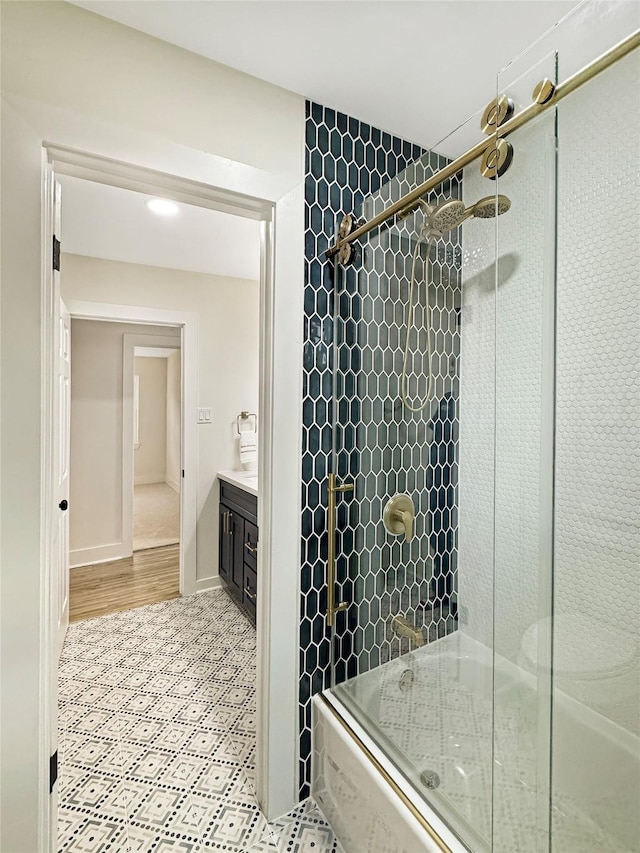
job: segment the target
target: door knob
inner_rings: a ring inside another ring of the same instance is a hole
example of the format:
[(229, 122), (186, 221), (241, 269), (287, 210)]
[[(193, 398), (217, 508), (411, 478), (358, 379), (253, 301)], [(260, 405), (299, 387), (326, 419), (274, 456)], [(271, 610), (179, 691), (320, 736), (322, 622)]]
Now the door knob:
[(68, 501), (64, 498), (59, 504), (59, 509), (65, 512), (68, 508)]
[(404, 533), (407, 543), (413, 539), (415, 512), (413, 502), (409, 495), (405, 494), (395, 494), (386, 504), (383, 514), (383, 522), (387, 531), (395, 535), (400, 535)]

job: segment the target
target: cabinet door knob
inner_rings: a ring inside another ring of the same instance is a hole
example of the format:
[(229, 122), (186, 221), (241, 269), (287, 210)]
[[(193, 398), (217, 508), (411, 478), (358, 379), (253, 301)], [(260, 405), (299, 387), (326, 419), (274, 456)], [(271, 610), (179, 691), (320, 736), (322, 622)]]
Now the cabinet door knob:
[(67, 500), (63, 499), (59, 504), (59, 509), (63, 511), (67, 510), (69, 505)]
[(245, 585), (244, 591), (245, 595), (253, 602), (255, 603), (257, 597), (255, 593), (252, 593)]
[(257, 546), (252, 546), (250, 542), (246, 542), (245, 547), (248, 552), (254, 556), (258, 555), (257, 554)]

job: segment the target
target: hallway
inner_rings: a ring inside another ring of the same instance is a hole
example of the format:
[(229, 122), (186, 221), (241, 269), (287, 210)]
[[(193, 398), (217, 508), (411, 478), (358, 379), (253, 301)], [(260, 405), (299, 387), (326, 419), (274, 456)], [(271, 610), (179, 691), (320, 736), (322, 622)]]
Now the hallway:
[(179, 543), (180, 533), (180, 494), (166, 483), (155, 483), (134, 486), (134, 535), (133, 548), (134, 552)]
[(69, 609), (70, 622), (75, 622), (172, 599), (179, 597), (179, 545), (172, 545), (164, 547), (135, 552), (131, 557), (105, 563), (74, 568), (70, 573), (70, 590)]
[(255, 630), (221, 589), (73, 624), (69, 629), (60, 664), (60, 711), (59, 850), (74, 853), (177, 851), (188, 853), (222, 850), (238, 853), (325, 853), (342, 850), (311, 799), (280, 820), (267, 824), (255, 799)]

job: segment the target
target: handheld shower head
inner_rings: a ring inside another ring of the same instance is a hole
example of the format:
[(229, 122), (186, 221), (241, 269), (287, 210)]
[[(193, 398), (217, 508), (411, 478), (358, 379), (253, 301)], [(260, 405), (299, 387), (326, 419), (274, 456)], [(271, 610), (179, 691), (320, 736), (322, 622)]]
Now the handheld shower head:
[(470, 215), (475, 218), (486, 219), (501, 215), (507, 212), (511, 206), (511, 201), (507, 196), (502, 195), (484, 197), (477, 202), (470, 208)]

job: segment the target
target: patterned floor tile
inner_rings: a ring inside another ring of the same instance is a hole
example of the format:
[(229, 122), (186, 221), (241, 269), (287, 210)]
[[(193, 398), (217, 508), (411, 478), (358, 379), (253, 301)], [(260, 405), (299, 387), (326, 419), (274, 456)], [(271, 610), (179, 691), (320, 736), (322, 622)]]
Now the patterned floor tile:
[(127, 832), (128, 838), (128, 853), (198, 853), (201, 842), (188, 839), (176, 839), (161, 832), (130, 825)]
[(270, 833), (269, 827), (257, 804), (226, 799), (219, 804), (216, 812), (208, 820), (208, 825), (202, 829), (203, 839), (210, 845), (217, 849), (244, 853)]
[(193, 796), (200, 795), (212, 799), (223, 800), (227, 798), (242, 801), (254, 802), (255, 794), (243, 768), (239, 766), (217, 761), (209, 761), (204, 771), (194, 783), (191, 789)]
[(290, 813), (272, 824), (274, 838), (280, 853), (342, 853), (342, 848), (328, 824), (312, 799), (308, 799)]
[(128, 846), (127, 828), (125, 823), (116, 821), (114, 818), (96, 817), (64, 807), (60, 809), (59, 822), (59, 850), (68, 853), (104, 853), (108, 851), (117, 851), (126, 850)]
[(274, 836), (271, 834), (267, 836), (256, 845), (250, 849), (249, 853), (281, 853), (281, 849), (278, 845)]
[(330, 829), (310, 801), (274, 824), (268, 824), (261, 812), (255, 794), (256, 717), (255, 712), (255, 630), (222, 589), (72, 624), (64, 646), (60, 666), (60, 703), (59, 852), (72, 853), (278, 853), (327, 853), (338, 849)]

